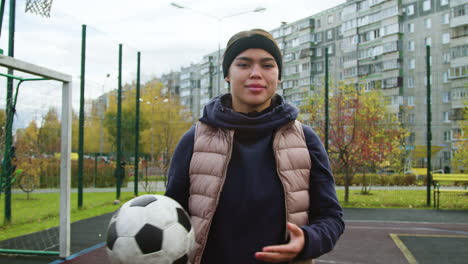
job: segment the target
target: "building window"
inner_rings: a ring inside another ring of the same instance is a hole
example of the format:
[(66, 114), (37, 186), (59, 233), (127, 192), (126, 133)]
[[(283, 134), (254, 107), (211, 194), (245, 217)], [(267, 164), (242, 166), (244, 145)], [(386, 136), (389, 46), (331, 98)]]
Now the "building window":
[(332, 24), (333, 22), (333, 15), (329, 15), (328, 18), (328, 24)]
[(449, 0), (440, 0), (440, 5), (443, 6), (448, 5)]
[(466, 57), (468, 56), (468, 44), (464, 44), (466, 45), (456, 46), (451, 48), (451, 58), (455, 58)]
[(460, 78), (467, 77), (468, 75), (468, 65), (464, 65), (464, 66), (450, 68), (450, 72), (449, 77), (452, 78)]
[(415, 59), (410, 59), (409, 64), (409, 69), (415, 69)]
[(443, 77), (442, 75), (443, 79), (442, 77), (443, 80), (443, 83), (448, 83), (448, 72), (443, 72)]
[(448, 44), (450, 41), (450, 33), (443, 33), (442, 38), (442, 44)]
[(320, 19), (317, 19), (316, 22), (317, 28), (320, 28), (321, 26), (321, 24)]
[(431, 8), (431, 0), (425, 0), (423, 3), (423, 11), (429, 11)]
[[(427, 78), (425, 75), (424, 80), (424, 85), (427, 86)], [(429, 80), (429, 81), (432, 86), (432, 75), (431, 73)]]
[(425, 40), (425, 45), (427, 46), (431, 46), (432, 41), (431, 38), (432, 37), (426, 37)]
[(415, 105), (414, 102), (414, 96), (408, 96), (408, 106), (414, 106)]
[(443, 102), (445, 103), (449, 103), (451, 98), (451, 92), (443, 92)]
[(444, 151), (443, 154), (444, 161), (449, 162), (451, 159), (451, 152), (447, 151)]
[(414, 88), (414, 81), (413, 77), (407, 77), (407, 87), (410, 88)]
[(414, 23), (408, 23), (407, 26), (407, 33), (413, 33), (414, 31)]
[[(452, 28), (452, 39), (458, 38), (466, 36), (468, 36), (468, 25), (466, 24), (464, 25), (463, 25)], [(468, 4), (467, 5), (468, 7)]]
[(319, 43), (322, 41), (322, 33), (320, 32), (316, 34), (315, 37), (316, 42)]
[(442, 18), (441, 21), (442, 24), (449, 24), (450, 20), (450, 18), (449, 13), (446, 13), (442, 15), (441, 18)]
[(316, 47), (316, 55), (317, 57), (321, 57), (322, 55), (322, 50), (319, 46), (317, 49)]
[(316, 65), (316, 68), (318, 72), (322, 71), (323, 70), (323, 66), (322, 62), (318, 62)]
[(415, 42), (411, 40), (412, 41), (408, 41), (408, 49), (407, 47), (408, 51), (414, 51), (415, 46)]
[(450, 112), (446, 111), (448, 112), (443, 112), (443, 122), (450, 122)]
[(415, 123), (415, 114), (409, 114), (408, 117), (408, 123), (413, 124)]
[(450, 141), (451, 139), (451, 132), (450, 130), (448, 131), (444, 131), (444, 136), (443, 140), (446, 141)]
[(414, 5), (409, 5), (408, 7), (407, 5), (406, 11), (407, 15), (413, 15), (414, 13)]
[(453, 16), (454, 18), (459, 16), (463, 16), (467, 13), (468, 9), (468, 5), (466, 3), (465, 5), (461, 5), (457, 6), (452, 9), (453, 13)]
[(332, 30), (328, 30), (327, 33), (327, 39), (330, 40), (332, 39), (333, 35), (333, 34)]
[(449, 53), (443, 53), (442, 56), (443, 63), (446, 64), (450, 63), (451, 58), (451, 54)]
[(431, 19), (430, 18), (426, 18), (425, 20), (424, 18), (424, 22), (426, 29), (430, 29), (432, 25)]

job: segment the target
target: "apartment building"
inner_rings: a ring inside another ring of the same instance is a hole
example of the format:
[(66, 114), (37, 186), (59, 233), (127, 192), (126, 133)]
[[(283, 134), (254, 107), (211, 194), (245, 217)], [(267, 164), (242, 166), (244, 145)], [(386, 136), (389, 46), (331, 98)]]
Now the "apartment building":
[[(328, 52), (328, 67), (331, 87), (341, 82), (352, 84), (363, 92), (379, 88), (385, 96), (389, 112), (399, 119), (409, 130), (408, 151), (424, 147), (427, 141), (426, 129), (427, 121), (427, 109), (426, 46), (430, 46), (429, 62), (431, 73), (429, 81), (431, 89), (430, 101), (432, 112), (432, 144), (437, 152), (433, 157), (432, 163), (434, 168), (450, 170), (450, 161), (454, 148), (454, 142), (461, 134), (460, 123), (463, 119), (463, 110), (468, 100), (468, 0), (348, 0), (342, 4), (294, 22), (284, 22), (277, 28), (270, 31), (277, 41), (282, 51), (284, 60), (282, 84), (278, 92), (284, 96), (286, 100), (298, 106), (316, 92), (323, 92), (325, 69), (325, 53)], [(219, 90), (218, 76), (222, 77), (222, 71), (218, 62), (218, 52), (214, 52), (203, 57), (200, 63), (181, 69), (180, 78), (180, 97), (187, 98), (183, 102), (194, 112), (194, 118), (199, 116), (204, 105), (214, 96), (228, 91), (228, 85), (223, 81)], [(425, 158), (414, 154), (413, 166), (425, 166), (426, 162)]]

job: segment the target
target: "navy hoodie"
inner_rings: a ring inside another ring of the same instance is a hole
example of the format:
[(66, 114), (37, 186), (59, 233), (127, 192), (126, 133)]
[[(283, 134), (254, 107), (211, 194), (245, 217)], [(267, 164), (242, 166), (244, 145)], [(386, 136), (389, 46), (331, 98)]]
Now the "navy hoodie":
[[(231, 94), (226, 94), (213, 99), (206, 105), (200, 121), (212, 126), (235, 130), (232, 154), (228, 168), (226, 178), (209, 232), (208, 239), (202, 260), (203, 264), (214, 264), (265, 263), (255, 259), (255, 252), (259, 252), (264, 246), (286, 244), (285, 237), (285, 207), (283, 187), (276, 171), (276, 164), (272, 147), (274, 134), (277, 129), (289, 122), (296, 119), (298, 112), (296, 108), (285, 102), (281, 96), (275, 95), (272, 100), (272, 105), (264, 111), (245, 114), (233, 111), (231, 107)], [(310, 182), (310, 194), (309, 225), (301, 227), (305, 235), (305, 246), (298, 259), (316, 258), (331, 250), (344, 230), (344, 223), (342, 219), (342, 209), (337, 200), (333, 178), (326, 153), (318, 137), (310, 127), (303, 125), (304, 132), (312, 163)], [(193, 126), (182, 138), (176, 148), (172, 158), (166, 195), (176, 200), (188, 211), (189, 184), (189, 167), (193, 149), (195, 130)]]

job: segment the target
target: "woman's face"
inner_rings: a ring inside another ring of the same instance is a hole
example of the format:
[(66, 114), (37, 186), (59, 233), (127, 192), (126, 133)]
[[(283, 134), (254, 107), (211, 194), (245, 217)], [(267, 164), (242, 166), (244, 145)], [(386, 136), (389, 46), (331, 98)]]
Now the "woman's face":
[(273, 56), (263, 49), (247, 49), (237, 56), (232, 63), (229, 69), (228, 76), (224, 79), (230, 82), (231, 86), (232, 102), (234, 111), (245, 113), (256, 111), (260, 112), (270, 106), (272, 97), (275, 93), (280, 82), (279, 78), (279, 68)]

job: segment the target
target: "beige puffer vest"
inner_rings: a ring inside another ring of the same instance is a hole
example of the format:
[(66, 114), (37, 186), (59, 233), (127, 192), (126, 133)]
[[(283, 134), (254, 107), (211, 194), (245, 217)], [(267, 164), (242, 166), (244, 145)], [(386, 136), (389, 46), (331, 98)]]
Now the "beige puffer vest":
[[(195, 248), (190, 257), (190, 264), (200, 264), (207, 240), (211, 222), (215, 212), (223, 186), (233, 146), (234, 131), (225, 129), (217, 128), (198, 122), (195, 131), (195, 137), (193, 154), (190, 165), (190, 182), (189, 211), (191, 215), (192, 224), (195, 229), (196, 239)], [(285, 195), (286, 220), (300, 226), (308, 223), (309, 195), (309, 182), (311, 162), (301, 123), (297, 121), (292, 121), (277, 130), (274, 137), (273, 146), (277, 167), (277, 171), (283, 186)], [(293, 263), (313, 263), (312, 259)]]

